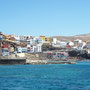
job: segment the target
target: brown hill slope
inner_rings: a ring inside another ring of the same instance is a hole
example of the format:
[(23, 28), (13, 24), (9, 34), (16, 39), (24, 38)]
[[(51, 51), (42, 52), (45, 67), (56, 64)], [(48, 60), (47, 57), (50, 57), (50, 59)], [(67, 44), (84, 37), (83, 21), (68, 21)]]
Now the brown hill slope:
[(90, 34), (85, 34), (81, 35), (71, 36), (55, 36), (51, 38), (56, 38), (61, 41), (74, 41), (76, 39), (80, 39), (84, 41), (90, 41)]

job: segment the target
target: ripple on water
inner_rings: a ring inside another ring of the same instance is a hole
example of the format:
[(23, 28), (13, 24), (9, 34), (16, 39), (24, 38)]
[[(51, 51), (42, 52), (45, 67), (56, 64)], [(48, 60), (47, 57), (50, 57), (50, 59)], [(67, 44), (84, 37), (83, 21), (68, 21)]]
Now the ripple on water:
[(58, 65), (59, 64), (55, 65), (56, 64), (50, 65), (14, 65), (0, 66), (0, 90), (90, 90), (90, 62), (79, 62), (79, 64), (73, 65), (60, 65), (62, 64)]

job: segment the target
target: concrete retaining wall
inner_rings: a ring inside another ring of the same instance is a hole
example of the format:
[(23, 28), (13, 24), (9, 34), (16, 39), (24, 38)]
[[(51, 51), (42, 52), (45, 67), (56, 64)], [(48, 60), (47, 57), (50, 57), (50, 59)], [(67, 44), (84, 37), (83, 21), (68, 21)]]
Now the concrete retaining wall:
[(24, 59), (0, 59), (0, 65), (3, 64), (12, 64), (10, 65), (15, 64), (25, 64), (26, 62), (26, 60)]

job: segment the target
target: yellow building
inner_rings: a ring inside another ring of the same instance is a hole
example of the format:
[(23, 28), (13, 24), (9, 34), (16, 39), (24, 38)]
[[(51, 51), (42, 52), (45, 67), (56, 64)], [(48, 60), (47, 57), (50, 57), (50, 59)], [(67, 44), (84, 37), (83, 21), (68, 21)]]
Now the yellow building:
[(43, 40), (43, 44), (50, 44), (50, 37), (42, 36), (39, 37)]

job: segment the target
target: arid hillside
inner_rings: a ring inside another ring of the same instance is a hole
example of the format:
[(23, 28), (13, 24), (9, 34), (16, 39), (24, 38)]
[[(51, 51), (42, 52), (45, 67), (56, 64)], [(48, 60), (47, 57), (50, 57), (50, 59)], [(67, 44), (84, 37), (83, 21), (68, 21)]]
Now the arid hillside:
[(85, 34), (81, 35), (71, 36), (55, 36), (51, 38), (56, 38), (61, 41), (74, 41), (76, 39), (80, 39), (84, 41), (90, 41), (90, 34)]

